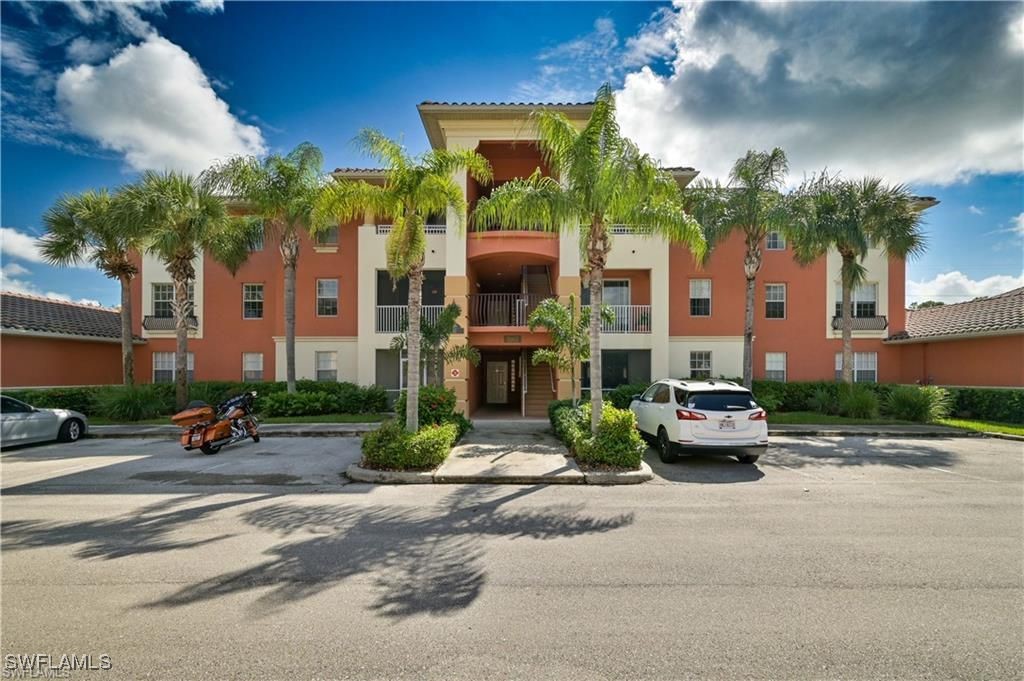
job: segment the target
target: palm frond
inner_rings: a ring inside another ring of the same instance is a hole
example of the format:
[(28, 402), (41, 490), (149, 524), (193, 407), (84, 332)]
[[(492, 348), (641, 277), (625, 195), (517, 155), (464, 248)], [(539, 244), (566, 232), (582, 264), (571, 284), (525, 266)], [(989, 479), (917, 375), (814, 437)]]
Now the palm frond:
[(478, 200), (474, 212), (474, 219), (477, 225), (484, 228), (495, 227), (519, 230), (539, 230), (556, 232), (569, 227), (571, 222), (581, 217), (580, 207), (574, 202), (574, 197), (553, 178), (536, 171), (529, 177), (513, 179), (494, 189), (490, 196)]

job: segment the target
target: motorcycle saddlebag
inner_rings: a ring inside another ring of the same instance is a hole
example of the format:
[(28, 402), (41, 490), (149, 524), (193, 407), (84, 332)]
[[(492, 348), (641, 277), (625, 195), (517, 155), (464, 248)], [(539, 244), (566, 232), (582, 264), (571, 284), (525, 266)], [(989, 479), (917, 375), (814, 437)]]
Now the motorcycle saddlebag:
[(171, 419), (174, 424), (183, 427), (189, 427), (197, 424), (209, 422), (215, 420), (215, 412), (212, 407), (207, 406), (187, 409), (176, 414)]

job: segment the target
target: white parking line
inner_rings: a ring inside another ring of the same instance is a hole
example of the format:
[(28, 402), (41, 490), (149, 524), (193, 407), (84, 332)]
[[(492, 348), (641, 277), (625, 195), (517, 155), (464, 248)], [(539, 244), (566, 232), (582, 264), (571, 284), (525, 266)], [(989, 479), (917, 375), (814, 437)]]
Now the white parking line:
[(929, 469), (960, 477), (981, 481), (998, 484), (1005, 481), (994, 480), (955, 472), (948, 470), (932, 466), (928, 466)]

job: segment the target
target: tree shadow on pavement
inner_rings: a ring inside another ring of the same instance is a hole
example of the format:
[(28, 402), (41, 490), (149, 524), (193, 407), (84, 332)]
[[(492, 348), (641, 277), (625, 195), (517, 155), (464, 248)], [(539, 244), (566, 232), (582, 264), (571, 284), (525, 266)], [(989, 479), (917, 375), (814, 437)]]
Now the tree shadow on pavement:
[(192, 540), (174, 540), (171, 535), (211, 514), (241, 505), (262, 501), (278, 495), (268, 494), (197, 506), (182, 506), (187, 503), (208, 496), (199, 494), (176, 497), (146, 506), (128, 515), (112, 518), (68, 522), (64, 523), (32, 520), (3, 521), (0, 532), (3, 551), (13, 551), (45, 547), (79, 545), (74, 554), (78, 559), (112, 559), (157, 552), (195, 548), (228, 538), (233, 535), (223, 535)]
[(323, 592), (347, 579), (366, 576), (371, 578), (375, 599), (370, 608), (382, 616), (397, 619), (419, 614), (445, 615), (467, 607), (479, 596), (487, 580), (484, 564), (485, 540), (494, 537), (550, 540), (607, 532), (633, 523), (632, 513), (605, 517), (586, 516), (579, 505), (557, 505), (520, 510), (502, 508), (507, 502), (532, 492), (532, 488), (496, 493), (493, 488), (459, 487), (440, 505), (432, 508), (350, 507), (335, 505), (308, 506), (279, 503), (251, 509), (242, 518), (254, 527), (276, 533), (287, 541), (267, 550), (268, 559), (255, 566), (228, 572), (193, 584), (143, 607), (158, 608), (177, 607), (250, 591), (260, 593), (253, 606), (257, 615), (268, 615), (288, 605)]
[(716, 456), (700, 454), (681, 456), (676, 463), (667, 464), (662, 462), (655, 450), (649, 448), (644, 457), (656, 477), (672, 482), (683, 483), (708, 484), (740, 483), (755, 482), (763, 478), (764, 474), (756, 464), (740, 464), (733, 456), (721, 455)]
[(761, 462), (794, 468), (814, 466), (863, 467), (878, 466), (905, 467), (951, 466), (959, 459), (948, 446), (951, 440), (947, 438), (806, 437), (773, 442)]

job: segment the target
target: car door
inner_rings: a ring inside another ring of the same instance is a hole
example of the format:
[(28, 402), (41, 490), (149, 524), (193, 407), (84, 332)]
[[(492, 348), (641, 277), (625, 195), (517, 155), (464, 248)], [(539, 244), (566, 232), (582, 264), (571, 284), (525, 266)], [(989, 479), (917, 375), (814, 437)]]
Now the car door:
[(29, 405), (9, 397), (1, 397), (0, 402), (0, 435), (5, 445), (20, 442), (26, 439), (29, 432), (26, 428), (29, 415), (33, 412)]
[(658, 384), (658, 387), (653, 396), (648, 408), (648, 431), (652, 434), (657, 435), (659, 427), (664, 425), (670, 434), (673, 432), (666, 423), (671, 411), (670, 406), (671, 401), (670, 396), (671, 390), (669, 385), (665, 384)]
[(654, 434), (649, 427), (649, 414), (652, 408), (652, 402), (654, 395), (661, 384), (655, 383), (644, 392), (637, 401), (633, 403), (634, 407), (634, 412), (637, 418), (637, 425), (639, 430), (644, 433)]

